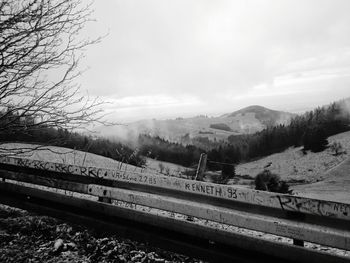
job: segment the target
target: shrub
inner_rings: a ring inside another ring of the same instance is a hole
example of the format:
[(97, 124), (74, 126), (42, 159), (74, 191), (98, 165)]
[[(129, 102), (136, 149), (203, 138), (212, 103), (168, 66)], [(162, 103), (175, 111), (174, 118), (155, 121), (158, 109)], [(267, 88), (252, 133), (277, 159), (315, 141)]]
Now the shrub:
[(334, 152), (334, 155), (337, 156), (341, 154), (345, 153), (345, 152), (342, 146), (339, 142), (333, 142), (330, 146), (331, 151)]
[(158, 165), (160, 173), (164, 173), (163, 172), (165, 168), (166, 167), (162, 164), (164, 163), (159, 163)]
[(272, 172), (268, 170), (264, 170), (264, 171), (258, 174), (255, 179), (255, 190), (259, 190), (282, 193), (290, 193), (293, 191), (289, 190), (289, 186), (285, 181), (281, 181), (279, 176), (275, 174), (271, 173)]
[(182, 172), (185, 176), (187, 176), (188, 179), (192, 179), (193, 180), (195, 178), (196, 174), (196, 170), (194, 169), (186, 169), (186, 170)]
[(227, 160), (225, 161), (226, 163), (222, 165), (222, 170), (221, 174), (223, 179), (233, 179), (231, 178), (235, 177), (235, 166), (231, 164), (229, 164)]

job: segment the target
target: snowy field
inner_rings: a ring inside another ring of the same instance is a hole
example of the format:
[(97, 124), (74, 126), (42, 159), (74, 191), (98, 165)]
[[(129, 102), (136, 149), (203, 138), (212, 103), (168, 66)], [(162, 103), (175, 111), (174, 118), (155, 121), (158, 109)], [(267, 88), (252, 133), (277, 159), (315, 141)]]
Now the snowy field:
[(269, 168), (271, 172), (281, 175), (281, 179), (291, 182), (298, 182), (302, 184), (293, 186), (294, 193), (298, 195), (320, 199), (330, 200), (350, 203), (350, 166), (349, 162), (350, 154), (350, 132), (345, 132), (328, 138), (329, 143), (338, 142), (342, 145), (343, 149), (346, 153), (335, 156), (331, 149), (327, 148), (324, 152), (314, 153), (308, 151), (305, 156), (302, 152), (302, 147), (288, 149), (283, 152), (271, 155), (267, 157), (251, 162), (238, 165), (236, 169), (236, 174), (255, 176), (264, 169), (264, 166), (270, 164)]

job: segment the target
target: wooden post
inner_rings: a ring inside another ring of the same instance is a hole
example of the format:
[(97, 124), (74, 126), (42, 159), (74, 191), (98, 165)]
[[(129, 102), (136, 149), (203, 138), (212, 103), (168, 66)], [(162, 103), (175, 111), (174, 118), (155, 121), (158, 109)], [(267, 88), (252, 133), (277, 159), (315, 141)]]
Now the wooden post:
[(304, 241), (299, 239), (293, 239), (293, 245), (304, 247)]
[[(203, 175), (205, 171), (207, 159), (207, 154), (203, 153), (200, 156), (200, 158), (197, 169), (196, 173), (195, 180), (199, 181), (203, 181)], [(192, 216), (187, 216), (187, 221), (194, 221), (194, 217)]]
[(202, 153), (200, 157), (200, 158), (197, 169), (196, 174), (195, 180), (199, 181), (203, 181), (203, 175), (205, 171), (207, 160), (207, 155), (208, 154)]

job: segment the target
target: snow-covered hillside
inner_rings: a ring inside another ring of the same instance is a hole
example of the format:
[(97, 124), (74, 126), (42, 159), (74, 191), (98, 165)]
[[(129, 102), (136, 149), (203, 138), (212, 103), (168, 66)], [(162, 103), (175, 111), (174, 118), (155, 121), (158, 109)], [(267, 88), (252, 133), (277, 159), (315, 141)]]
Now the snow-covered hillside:
[(236, 174), (255, 176), (267, 166), (270, 171), (281, 176), (281, 179), (291, 182), (298, 182), (303, 184), (293, 186), (292, 188), (295, 194), (321, 199), (331, 200), (343, 202), (350, 202), (350, 132), (347, 132), (335, 135), (328, 138), (329, 143), (338, 142), (342, 145), (343, 149), (346, 153), (335, 156), (333, 151), (329, 148), (322, 152), (316, 153), (308, 152), (305, 156), (302, 151), (302, 147), (286, 149), (286, 151), (268, 156), (259, 160), (238, 165), (236, 168)]

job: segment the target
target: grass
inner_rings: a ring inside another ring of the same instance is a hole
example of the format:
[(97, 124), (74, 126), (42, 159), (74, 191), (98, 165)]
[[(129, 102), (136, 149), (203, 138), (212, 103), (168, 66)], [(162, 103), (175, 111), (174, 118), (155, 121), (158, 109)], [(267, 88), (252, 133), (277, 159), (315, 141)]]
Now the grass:
[[(26, 151), (25, 153), (17, 154), (16, 153), (16, 157), (20, 157), (27, 158), (35, 160), (39, 160), (58, 163), (71, 164), (81, 166), (87, 166), (103, 168), (110, 169), (120, 169), (130, 171), (141, 172), (141, 167), (138, 167), (120, 162), (106, 157), (94, 154), (62, 147), (50, 146), (44, 146), (38, 149), (36, 148), (39, 146), (30, 144), (20, 143), (7, 143), (0, 145), (0, 149), (7, 149), (32, 148), (36, 150), (30, 151)], [(147, 172), (143, 168), (142, 172)]]

